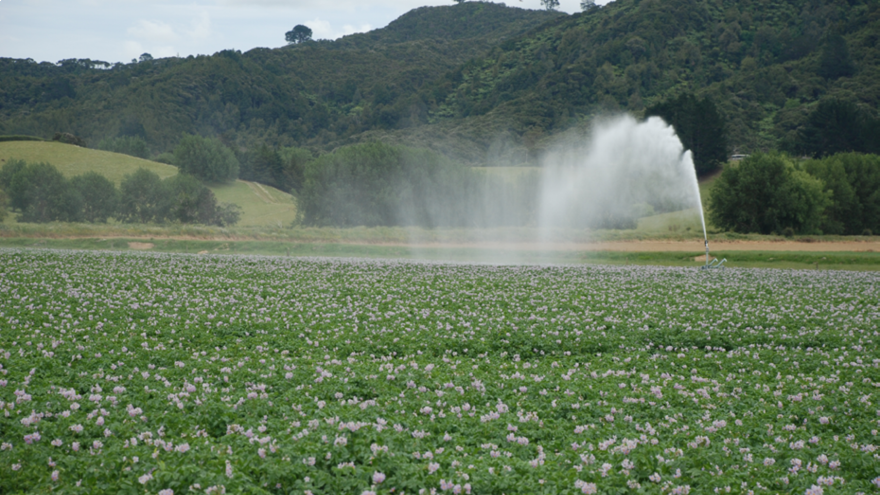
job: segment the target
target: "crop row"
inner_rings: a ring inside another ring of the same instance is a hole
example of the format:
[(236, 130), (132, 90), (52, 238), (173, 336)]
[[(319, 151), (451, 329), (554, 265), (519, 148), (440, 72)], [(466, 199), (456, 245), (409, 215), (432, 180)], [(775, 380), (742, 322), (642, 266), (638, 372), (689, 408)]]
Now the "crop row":
[(460, 265), (390, 261), (4, 250), (0, 262), (0, 493), (358, 493), (875, 493), (880, 487), (880, 430), (877, 275), (873, 273), (727, 269), (712, 274), (684, 268)]

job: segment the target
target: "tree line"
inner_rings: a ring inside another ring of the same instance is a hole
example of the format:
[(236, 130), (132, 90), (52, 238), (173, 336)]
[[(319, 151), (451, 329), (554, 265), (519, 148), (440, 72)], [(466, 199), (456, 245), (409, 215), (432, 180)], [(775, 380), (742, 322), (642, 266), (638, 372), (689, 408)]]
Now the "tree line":
[[(0, 169), (0, 203), (5, 197), (12, 210), (20, 212), (17, 221), (39, 223), (56, 221), (71, 222), (105, 223), (111, 218), (126, 223), (161, 223), (172, 222), (227, 226), (235, 224), (240, 217), (240, 209), (237, 205), (219, 203), (211, 190), (190, 174), (181, 173), (163, 180), (156, 173), (142, 168), (124, 177), (119, 187), (105, 177), (95, 172), (90, 172), (67, 179), (54, 165), (46, 163), (30, 163), (20, 160), (9, 160)], [(6, 213), (5, 204), (1, 210)]]
[(716, 226), (733, 232), (789, 235), (808, 234), (869, 235), (880, 231), (880, 156), (860, 153), (840, 153), (817, 159), (799, 161), (783, 153), (774, 152), (751, 155), (740, 162), (727, 165), (712, 187), (709, 205), (709, 217)]
[(304, 225), (320, 226), (391, 226), (395, 225), (431, 227), (489, 227), (525, 225), (534, 220), (538, 180), (511, 180), (502, 176), (482, 173), (430, 150), (373, 142), (344, 147), (306, 163), (302, 190), (297, 201)]

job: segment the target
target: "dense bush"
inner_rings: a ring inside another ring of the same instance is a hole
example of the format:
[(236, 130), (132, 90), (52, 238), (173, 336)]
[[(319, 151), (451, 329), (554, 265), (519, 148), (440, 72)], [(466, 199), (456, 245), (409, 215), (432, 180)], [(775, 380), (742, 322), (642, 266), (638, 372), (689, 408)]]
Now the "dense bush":
[(134, 156), (140, 158), (147, 159), (150, 153), (147, 142), (141, 136), (124, 136), (115, 138), (106, 138), (98, 142), (97, 149)]
[(82, 198), (81, 207), (81, 217), (83, 221), (94, 223), (106, 223), (109, 217), (116, 216), (119, 203), (119, 193), (115, 185), (105, 177), (95, 172), (88, 172), (71, 178), (71, 185)]
[(738, 232), (781, 233), (787, 228), (791, 228), (796, 234), (819, 233), (824, 210), (830, 203), (829, 194), (825, 192), (823, 183), (797, 167), (789, 157), (776, 153), (752, 155), (738, 163), (727, 166), (712, 187), (709, 205), (709, 217), (716, 226)]
[(239, 153), (240, 171), (239, 177), (244, 180), (259, 182), (287, 192), (302, 190), (305, 165), (314, 158), (311, 152), (302, 148), (293, 147), (273, 148), (265, 144)]
[(64, 133), (58, 132), (53, 135), (53, 141), (57, 141), (65, 144), (69, 144), (81, 147), (86, 147), (86, 143), (84, 139), (71, 133), (64, 132)]
[(79, 221), (81, 216), (82, 197), (66, 178), (52, 165), (45, 163), (38, 163), (30, 165), (15, 161), (10, 161), (4, 167), (10, 169), (3, 174), (3, 181), (8, 180), (8, 184), (4, 182), (3, 187), (7, 187), (12, 197), (12, 207), (22, 211), (18, 221), (40, 223), (55, 221)]
[(8, 198), (4, 190), (0, 187), (0, 224), (4, 221), (8, 215), (7, 207), (8, 205)]
[(207, 138), (195, 135), (186, 135), (180, 141), (174, 150), (174, 164), (179, 167), (181, 172), (192, 175), (203, 181), (214, 183), (233, 181), (239, 177), (239, 163), (234, 153), (221, 142), (214, 138)]
[[(240, 208), (236, 205), (218, 203), (212, 191), (190, 175), (179, 174), (163, 181), (158, 175), (143, 168), (124, 178), (119, 190), (106, 178), (94, 172), (85, 173), (68, 180), (53, 165), (42, 163), (30, 165), (20, 160), (10, 160), (0, 170), (0, 190), (9, 191), (12, 209), (20, 211), (19, 222), (80, 221), (102, 224), (112, 217), (127, 223), (165, 222), (196, 223), (224, 226), (235, 224), (240, 219)], [(6, 214), (5, 194), (0, 204), (1, 216)]]
[(394, 146), (381, 143), (369, 143), (346, 147), (307, 163), (300, 203), (305, 223), (315, 225), (355, 226), (419, 225), (424, 226), (444, 226), (461, 224), (467, 209), (468, 170), (434, 152)]
[(827, 234), (861, 235), (867, 231), (880, 233), (880, 156), (855, 153), (842, 153), (819, 160), (812, 160), (805, 163), (804, 170), (823, 181), (827, 192), (832, 200), (825, 211), (821, 229)]
[(809, 115), (806, 122), (798, 131), (793, 151), (815, 157), (820, 157), (847, 152), (880, 153), (880, 120), (866, 109), (861, 108), (851, 101), (830, 98), (820, 101)]
[(120, 185), (120, 206), (117, 218), (121, 221), (129, 223), (138, 223), (161, 222), (165, 217), (166, 199), (165, 201), (166, 191), (160, 177), (156, 173), (140, 168), (132, 174), (125, 176)]
[(121, 184), (121, 203), (119, 220), (129, 223), (163, 222), (198, 223), (223, 226), (231, 225), (237, 222), (240, 216), (240, 208), (236, 205), (218, 204), (213, 192), (191, 176), (182, 173), (164, 180), (155, 173), (142, 168), (125, 177)]

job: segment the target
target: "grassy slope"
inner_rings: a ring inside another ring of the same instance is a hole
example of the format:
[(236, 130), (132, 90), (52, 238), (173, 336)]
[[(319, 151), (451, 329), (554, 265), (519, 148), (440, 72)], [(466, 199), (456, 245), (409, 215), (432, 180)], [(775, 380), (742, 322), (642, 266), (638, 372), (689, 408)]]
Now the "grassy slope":
[[(84, 148), (55, 142), (16, 141), (0, 143), (0, 164), (11, 159), (21, 159), (30, 163), (39, 162), (46, 162), (55, 166), (65, 175), (69, 177), (92, 171), (103, 175), (118, 185), (125, 175), (129, 174), (142, 167), (154, 172), (164, 179), (177, 174), (177, 167), (116, 153)], [(253, 226), (276, 226), (280, 221), (282, 225), (289, 225), (296, 217), (295, 201), (292, 196), (274, 188), (236, 180), (234, 184), (215, 185), (209, 186), (220, 202), (227, 202), (237, 204), (242, 207), (242, 216), (238, 225), (246, 227)]]

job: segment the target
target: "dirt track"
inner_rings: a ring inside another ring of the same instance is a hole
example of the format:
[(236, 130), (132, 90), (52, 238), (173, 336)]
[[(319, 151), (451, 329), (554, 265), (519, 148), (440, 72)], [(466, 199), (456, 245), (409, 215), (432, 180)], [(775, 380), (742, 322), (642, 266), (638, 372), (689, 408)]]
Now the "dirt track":
[[(633, 241), (604, 241), (585, 243), (550, 243), (546, 244), (518, 242), (507, 243), (493, 242), (463, 243), (439, 243), (417, 244), (412, 247), (437, 248), (447, 247), (472, 248), (484, 248), (524, 250), (585, 251), (650, 252), (702, 252), (704, 248), (703, 242), (699, 240), (685, 241), (637, 240)], [(783, 241), (747, 241), (710, 241), (709, 245), (711, 252), (728, 251), (801, 251), (824, 252), (880, 252), (880, 241), (839, 241), (821, 242)]]

